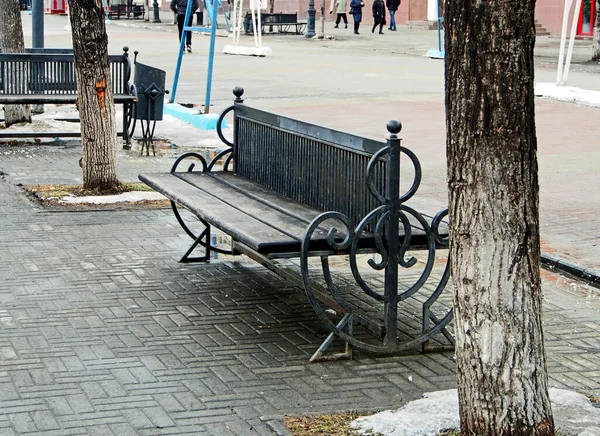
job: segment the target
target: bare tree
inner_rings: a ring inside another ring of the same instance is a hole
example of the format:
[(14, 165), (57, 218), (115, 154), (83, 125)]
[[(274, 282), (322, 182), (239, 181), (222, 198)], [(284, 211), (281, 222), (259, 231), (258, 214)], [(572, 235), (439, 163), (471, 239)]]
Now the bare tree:
[(116, 150), (117, 136), (115, 120), (115, 109), (112, 90), (110, 68), (108, 56), (108, 38), (105, 25), (105, 18), (102, 2), (94, 0), (70, 0), (70, 16), (77, 81), (78, 107), (81, 123), (83, 185), (84, 189), (96, 189), (100, 191), (110, 191), (119, 185), (116, 173)]
[[(24, 52), (24, 40), (20, 9), (18, 0), (0, 0), (0, 41), (2, 41), (2, 50), (6, 53), (20, 53)], [(4, 110), (6, 128), (17, 123), (31, 123), (31, 113), (29, 105), (5, 105)], [(9, 82), (11, 75), (6, 73), (7, 80), (2, 84), (5, 86), (10, 86)]]
[(446, 2), (445, 16), (447, 161), (448, 165), (451, 268), (454, 286), (455, 327), (461, 430), (462, 435), (550, 436), (555, 434), (549, 395), (542, 327), (542, 300), (541, 296), (537, 148), (534, 115), (534, 61), (533, 54), (535, 39), (534, 14), (535, 0), (497, 0), (488, 2), (466, 0)]
[(600, 61), (600, 0), (595, 0), (595, 12), (593, 34), (593, 53), (592, 60)]

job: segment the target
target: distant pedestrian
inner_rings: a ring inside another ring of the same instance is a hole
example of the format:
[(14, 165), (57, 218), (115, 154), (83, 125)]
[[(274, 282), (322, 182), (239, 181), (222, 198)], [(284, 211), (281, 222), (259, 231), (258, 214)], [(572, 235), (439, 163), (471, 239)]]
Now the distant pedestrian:
[(203, 26), (204, 20), (203, 11), (204, 13), (204, 0), (198, 0), (198, 4), (199, 6), (196, 12), (196, 20), (197, 26)]
[[(179, 41), (181, 42), (182, 35), (184, 26), (185, 18), (188, 2), (188, 0), (171, 0), (170, 6), (171, 10), (177, 14), (177, 23), (178, 27)], [(187, 26), (192, 26), (193, 22), (193, 15), (198, 8), (198, 0), (192, 0), (192, 8), (190, 16), (188, 20)], [(191, 31), (186, 31), (186, 48), (187, 52), (192, 53), (192, 36)]]
[(348, 25), (347, 15), (346, 14), (347, 0), (335, 0), (335, 5), (337, 17), (336, 16), (335, 28), (338, 28), (339, 26), (340, 21), (343, 19), (344, 23), (346, 29)]
[(386, 23), (386, 17), (385, 6), (382, 0), (374, 0), (372, 7), (372, 11), (374, 19), (374, 24), (372, 30), (373, 34), (375, 30), (379, 24), (379, 34), (383, 34), (382, 28)]
[(351, 0), (350, 5), (350, 12), (353, 16), (354, 24), (354, 34), (359, 34), (358, 30), (359, 30), (360, 23), (362, 20), (362, 9), (364, 6), (364, 2), (361, 0)]
[(400, 4), (401, 4), (401, 0), (386, 0), (386, 6), (389, 12), (390, 18), (390, 26), (388, 29), (392, 31), (396, 31), (397, 29), (396, 28), (395, 13), (398, 9)]

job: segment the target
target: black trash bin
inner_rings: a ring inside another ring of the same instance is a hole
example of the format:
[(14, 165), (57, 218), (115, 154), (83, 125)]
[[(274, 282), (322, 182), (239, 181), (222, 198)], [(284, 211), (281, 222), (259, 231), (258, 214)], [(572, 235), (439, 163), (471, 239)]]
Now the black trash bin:
[(137, 91), (138, 101), (134, 113), (134, 119), (139, 120), (142, 128), (142, 155), (145, 147), (148, 155), (151, 144), (154, 156), (155, 154), (153, 139), (156, 122), (163, 119), (163, 115), (164, 97), (167, 92), (165, 89), (166, 79), (166, 72), (157, 68), (153, 67), (137, 62), (137, 53), (135, 53), (136, 57), (134, 63), (135, 67), (134, 80), (134, 85)]

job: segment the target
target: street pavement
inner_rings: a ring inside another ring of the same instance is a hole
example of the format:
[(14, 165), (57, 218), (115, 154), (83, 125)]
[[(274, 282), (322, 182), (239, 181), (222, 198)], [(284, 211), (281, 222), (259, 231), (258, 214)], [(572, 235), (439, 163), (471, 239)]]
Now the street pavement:
[[(208, 264), (178, 264), (189, 243), (168, 209), (106, 207), (98, 210), (58, 210), (45, 208), (25, 196), (21, 185), (44, 183), (81, 183), (79, 143), (71, 141), (49, 145), (0, 144), (0, 435), (130, 435), (175, 434), (254, 435), (283, 434), (282, 415), (396, 408), (428, 392), (456, 387), (453, 352), (411, 353), (399, 356), (370, 356), (357, 351), (354, 360), (311, 364), (307, 361), (326, 336), (301, 290), (262, 267), (246, 260), (218, 259)], [(246, 103), (353, 133), (383, 139), (388, 118), (402, 120), (404, 145), (419, 155), (424, 173), (418, 201), (439, 207), (445, 204), (443, 61), (424, 58), (424, 52), (437, 46), (436, 32), (404, 29), (373, 36), (364, 28), (359, 38), (329, 26), (328, 33), (340, 32), (338, 39), (315, 41), (298, 36), (267, 36), (264, 41), (275, 53), (271, 59), (220, 55), (229, 38), (218, 37), (211, 113), (229, 106), (233, 86), (244, 86)], [(597, 121), (600, 109), (538, 99), (536, 116), (540, 170), (542, 242), (543, 251), (594, 270), (600, 269), (597, 229), (600, 149)], [(543, 270), (545, 340), (551, 386), (600, 395), (600, 292), (589, 284)], [(172, 80), (178, 47), (174, 26), (125, 21), (108, 25), (111, 54), (126, 45), (139, 52), (139, 61), (167, 70), (167, 81)], [(209, 38), (194, 34), (194, 53), (185, 57), (176, 101), (184, 103), (203, 103)], [(119, 178), (135, 181), (139, 172), (168, 170), (173, 161), (169, 154), (143, 158), (138, 152), (118, 150)], [(578, 43), (570, 84), (600, 91), (600, 75), (597, 66), (585, 63), (587, 42)], [(552, 81), (555, 40), (542, 38), (536, 59), (538, 80)], [(65, 17), (46, 16), (46, 47), (70, 46)], [(214, 134), (180, 126), (179, 145), (201, 138), (214, 141)], [(157, 127), (158, 136), (173, 134), (173, 122), (163, 129)], [(30, 38), (30, 16), (24, 16), (25, 38)]]

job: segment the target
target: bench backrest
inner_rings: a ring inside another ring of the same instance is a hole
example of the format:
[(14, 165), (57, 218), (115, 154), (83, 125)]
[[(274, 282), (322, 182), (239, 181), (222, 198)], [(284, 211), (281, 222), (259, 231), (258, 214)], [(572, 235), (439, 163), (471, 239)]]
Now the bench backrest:
[[(74, 51), (73, 49), (63, 48), (47, 48), (43, 47), (45, 48), (25, 48), (25, 53), (29, 53), (52, 54), (70, 54), (72, 55)], [(0, 53), (2, 53), (2, 49), (0, 46)]]
[(263, 24), (289, 24), (297, 22), (297, 13), (265, 13), (261, 15), (261, 20)]
[[(73, 54), (57, 53), (0, 53), (0, 93), (14, 95), (51, 94), (77, 94), (75, 66)], [(109, 60), (113, 94), (125, 94), (129, 93), (128, 85), (131, 74), (131, 65), (126, 51), (123, 55), (109, 55)]]
[[(366, 177), (367, 165), (373, 154), (384, 147), (384, 143), (325, 128), (256, 109), (235, 102), (233, 162), (236, 173), (271, 189), (287, 197), (322, 211), (338, 211), (350, 218), (354, 226), (371, 211), (382, 204), (368, 191)], [(380, 192), (384, 192), (386, 161), (382, 159), (374, 167), (374, 181)]]

